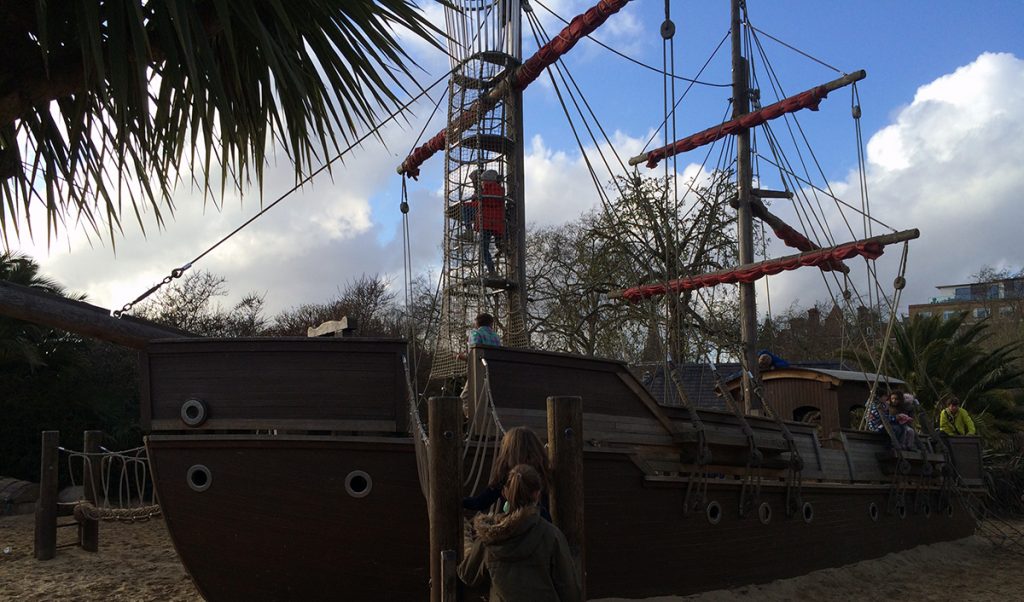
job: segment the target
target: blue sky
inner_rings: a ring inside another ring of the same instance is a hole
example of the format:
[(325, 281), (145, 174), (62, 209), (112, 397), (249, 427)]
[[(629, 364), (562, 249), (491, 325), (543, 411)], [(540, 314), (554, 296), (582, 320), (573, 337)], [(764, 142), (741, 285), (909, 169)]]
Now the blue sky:
[[(1017, 1), (947, 2), (748, 1), (752, 25), (844, 71), (867, 69), (868, 79), (858, 85), (864, 112), (861, 124), (869, 151), (873, 207), (896, 227), (922, 227), (922, 241), (912, 247), (910, 301), (927, 300), (936, 285), (965, 279), (983, 264), (1021, 265), (1024, 257), (1006, 223), (1021, 218), (1015, 196), (1024, 185), (1020, 167), (1002, 158), (1024, 156), (1018, 132), (1024, 132), (1022, 78), (1024, 3)], [(386, 129), (387, 148), (368, 142), (329, 177), (323, 177), (266, 215), (196, 266), (225, 276), (235, 297), (250, 291), (265, 293), (269, 310), (326, 300), (361, 273), (383, 273), (401, 283), (401, 247), (397, 237), (399, 180), (393, 168), (410, 148), (432, 107), (423, 103), (407, 126)], [(45, 241), (22, 241), (19, 248), (39, 258), (46, 272), (98, 304), (117, 308), (259, 210), (258, 194), (229, 195), (221, 212), (203, 207), (198, 193), (183, 188), (176, 197), (178, 212), (165, 231), (143, 236), (130, 224), (114, 253), (108, 240), (87, 242), (83, 232), (71, 232), (47, 251)], [(527, 210), (530, 222), (544, 226), (573, 218), (596, 203), (551, 85), (543, 78), (526, 92)], [(661, 120), (661, 79), (583, 40), (566, 61), (600, 119), (624, 152), (637, 150)], [(799, 116), (829, 178), (840, 191), (857, 162), (848, 91), (838, 91), (823, 102), (820, 111)], [(728, 2), (672, 1), (678, 75), (693, 75), (728, 29)], [(635, 58), (661, 68), (662, 46), (658, 28), (664, 15), (663, 1), (637, 0), (610, 20), (595, 36)], [(436, 266), (440, 232), (440, 156), (426, 162), (422, 179), (410, 186), (416, 270)], [(763, 37), (765, 48), (789, 95), (836, 77), (834, 72)], [(681, 136), (715, 124), (724, 111), (730, 90), (697, 86), (681, 105), (677, 124)], [(829, 295), (805, 276), (773, 279), (773, 304), (812, 303)], [(448, 69), (446, 57), (413, 44), (426, 84)], [(293, 183), (287, 164), (269, 171), (264, 198), (271, 200)], [(701, 79), (725, 83), (730, 79), (726, 47)], [(591, 2), (544, 0), (566, 19), (586, 9)], [(535, 2), (549, 35), (561, 27)], [(972, 227), (971, 244), (956, 237), (956, 225)], [(439, 121), (426, 128), (429, 136), (442, 126)]]

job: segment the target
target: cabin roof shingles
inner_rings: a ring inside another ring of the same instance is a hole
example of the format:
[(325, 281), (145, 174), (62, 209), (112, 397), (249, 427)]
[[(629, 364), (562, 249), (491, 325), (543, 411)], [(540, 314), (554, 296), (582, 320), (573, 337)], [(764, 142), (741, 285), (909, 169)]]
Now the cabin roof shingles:
[[(708, 363), (685, 363), (683, 364), (670, 364), (677, 373), (686, 398), (700, 408), (727, 411), (726, 403), (715, 391), (716, 380), (714, 372)], [(684, 405), (670, 377), (666, 378), (665, 363), (643, 364), (632, 367), (637, 377), (661, 405), (672, 406), (680, 406)], [(846, 368), (842, 363), (834, 360), (813, 362), (791, 362), (791, 368), (812, 368), (828, 370), (841, 370)], [(740, 374), (740, 363), (723, 363), (716, 366), (722, 382), (727, 383)]]

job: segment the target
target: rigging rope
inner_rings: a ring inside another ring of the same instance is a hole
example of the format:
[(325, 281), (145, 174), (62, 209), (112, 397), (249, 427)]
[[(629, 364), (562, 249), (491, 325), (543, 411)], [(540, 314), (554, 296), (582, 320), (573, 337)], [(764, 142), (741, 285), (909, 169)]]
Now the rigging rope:
[(429, 91), (447, 78), (453, 71), (449, 71), (406, 103), (392, 112), (382, 121), (375, 125), (371, 129), (317, 169), (301, 180), (271, 203), (223, 237), (190, 261), (178, 268), (173, 269), (168, 276), (132, 301), (126, 304), (119, 310), (112, 312), (113, 316), (118, 318), (130, 311), (139, 303), (173, 280), (179, 278), (190, 268), (239, 232), (272, 209), (343, 157), (349, 152), (370, 137), (378, 133), (381, 128), (393, 120), (421, 98), (427, 95)]
[[(676, 75), (675, 73), (668, 74), (664, 69), (660, 69), (629, 56), (602, 42), (592, 35), (587, 35), (586, 38), (616, 55), (639, 66), (664, 76), (670, 77), (675, 80), (688, 82), (692, 84), (710, 87), (725, 88), (730, 88), (732, 83), (713, 83), (700, 80), (695, 78), (700, 77), (700, 72), (693, 78)], [(555, 12), (545, 4), (539, 0), (532, 0), (532, 2), (540, 6), (557, 19), (563, 23), (568, 24), (569, 22)]]
[[(564, 113), (577, 140), (582, 155), (586, 158), (586, 153), (578, 135), (561, 91), (564, 88), (572, 103), (583, 122), (599, 156), (604, 164), (607, 171), (614, 178), (615, 172), (611, 167), (580, 105), (581, 100), (609, 149), (624, 172), (628, 171), (625, 163), (616, 151), (615, 147), (574, 78), (563, 60), (560, 58), (552, 65), (562, 81), (563, 88), (559, 87), (552, 72), (548, 69), (548, 75)], [(528, 18), (535, 40), (538, 44), (547, 39), (547, 34), (539, 20), (533, 13), (528, 13)], [(624, 194), (620, 186), (619, 193)], [(572, 86), (567, 85), (571, 82)]]
[(414, 391), (418, 389), (418, 359), (416, 353), (417, 340), (416, 335), (416, 320), (412, 314), (413, 298), (412, 288), (413, 284), (410, 233), (408, 193), (405, 179), (401, 178), (401, 191), (400, 211), (402, 215), (403, 272), (403, 281), (406, 319), (408, 330), (408, 352), (413, 358), (412, 372), (413, 376), (412, 386)]
[[(697, 75), (699, 77), (710, 64), (725, 43), (729, 38), (729, 32), (726, 33), (715, 48), (702, 66)], [(650, 137), (643, 147), (643, 151), (646, 151), (654, 140), (664, 124), (663, 122), (653, 129)], [(675, 110), (692, 88), (692, 84), (686, 88), (672, 109)], [(727, 87), (731, 87), (730, 83)]]
[(785, 42), (755, 27), (747, 21), (746, 26), (754, 32), (759, 33), (780, 44), (802, 55), (807, 58), (824, 66), (838, 73), (844, 74), (845, 72)]

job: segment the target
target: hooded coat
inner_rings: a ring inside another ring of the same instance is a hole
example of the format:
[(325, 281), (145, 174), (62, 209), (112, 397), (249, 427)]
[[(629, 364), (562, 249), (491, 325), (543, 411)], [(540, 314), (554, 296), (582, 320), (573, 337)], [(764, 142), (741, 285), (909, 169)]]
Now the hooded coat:
[(961, 406), (955, 414), (950, 413), (948, 409), (941, 409), (939, 422), (941, 431), (950, 436), (961, 436), (970, 435), (972, 436), (976, 434), (976, 428), (972, 419), (968, 413)]
[(458, 569), (459, 577), (470, 586), (480, 586), (490, 580), (490, 602), (577, 602), (581, 600), (581, 585), (564, 536), (554, 525), (542, 519), (536, 506), (528, 506), (507, 514), (489, 515), (478, 515), (474, 522), (477, 538)]

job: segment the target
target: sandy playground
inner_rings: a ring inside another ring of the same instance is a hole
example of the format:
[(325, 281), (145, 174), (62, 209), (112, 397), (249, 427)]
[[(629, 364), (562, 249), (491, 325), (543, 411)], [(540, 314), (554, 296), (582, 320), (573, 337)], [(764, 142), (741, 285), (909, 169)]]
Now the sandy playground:
[[(39, 562), (33, 558), (33, 516), (0, 517), (0, 600), (33, 601), (146, 601), (189, 602), (201, 600), (175, 553), (161, 519), (140, 523), (103, 523), (100, 530), (100, 552), (92, 554), (75, 547), (61, 548), (54, 560)], [(711, 601), (766, 601), (841, 600), (845, 602), (899, 600), (1001, 601), (1024, 599), (1024, 557), (1011, 547), (996, 547), (978, 536), (959, 541), (926, 546), (836, 569), (827, 569), (796, 578), (685, 597), (648, 599), (657, 602), (684, 600)], [(74, 528), (60, 530), (58, 544), (74, 541)]]

